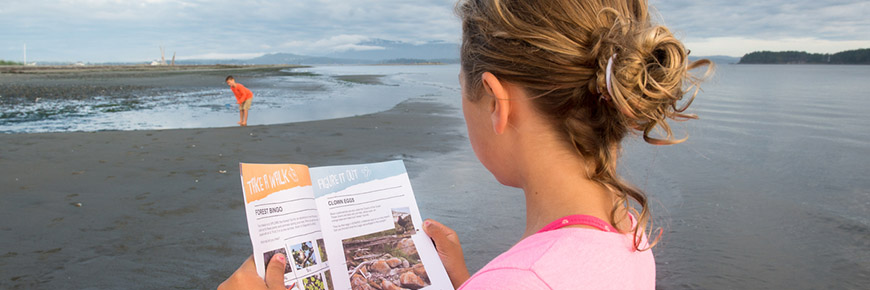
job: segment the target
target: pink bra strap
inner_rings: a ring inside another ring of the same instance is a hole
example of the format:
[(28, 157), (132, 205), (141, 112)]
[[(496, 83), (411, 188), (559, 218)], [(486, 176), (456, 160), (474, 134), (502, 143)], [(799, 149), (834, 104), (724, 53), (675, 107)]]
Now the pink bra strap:
[(582, 225), (591, 226), (607, 232), (619, 233), (615, 228), (608, 223), (596, 217), (587, 215), (569, 215), (552, 222), (540, 230), (539, 229), (538, 233), (550, 231), (558, 229), (566, 226), (575, 225)]

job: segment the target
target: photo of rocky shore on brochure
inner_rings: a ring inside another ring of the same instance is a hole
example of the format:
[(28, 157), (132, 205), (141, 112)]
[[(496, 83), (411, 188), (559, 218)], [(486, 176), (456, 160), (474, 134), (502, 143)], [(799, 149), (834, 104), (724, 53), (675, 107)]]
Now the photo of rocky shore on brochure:
[(430, 285), (431, 283), (411, 237), (416, 231), (410, 217), (410, 211), (406, 208), (392, 208), (393, 220), (396, 228), (347, 239), (342, 241), (352, 289), (357, 290), (386, 290), (419, 289)]

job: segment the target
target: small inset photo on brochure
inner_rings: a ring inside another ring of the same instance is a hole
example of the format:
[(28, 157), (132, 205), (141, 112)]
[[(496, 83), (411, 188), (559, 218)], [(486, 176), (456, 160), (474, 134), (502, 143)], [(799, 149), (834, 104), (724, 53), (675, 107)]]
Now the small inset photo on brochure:
[(302, 278), (302, 289), (307, 290), (326, 290), (327, 285), (326, 284), (320, 273), (316, 273), (316, 274)]
[(412, 235), (416, 234), (416, 230), (411, 217), (410, 211), (408, 207), (402, 207), (400, 208), (395, 208), (391, 209), (394, 223), (395, 223), (396, 233), (398, 235), (406, 234), (408, 235)]
[[(285, 257), (289, 259), (286, 249), (282, 247), (282, 248), (277, 249), (273, 250), (263, 253), (264, 257), (264, 268), (268, 267), (268, 263), (270, 262), (272, 258), (275, 254), (280, 253), (284, 255)], [(287, 274), (292, 272), (292, 266), (288, 262), (286, 265), (285, 263), (285, 268), (284, 273)]]
[(327, 284), (327, 289), (330, 290), (334, 290), (334, 288), (333, 284), (330, 270), (328, 270), (323, 273), (324, 279)]
[(315, 249), (312, 241), (307, 241), (302, 243), (291, 246), (290, 249), (292, 252), (292, 261), (296, 268), (297, 269), (304, 269), (317, 264), (315, 253)]
[(320, 261), (322, 262), (326, 262), (328, 261), (327, 252), (326, 254), (325, 244), (323, 239), (318, 239), (316, 242), (318, 250), (318, 252), (320, 256)]

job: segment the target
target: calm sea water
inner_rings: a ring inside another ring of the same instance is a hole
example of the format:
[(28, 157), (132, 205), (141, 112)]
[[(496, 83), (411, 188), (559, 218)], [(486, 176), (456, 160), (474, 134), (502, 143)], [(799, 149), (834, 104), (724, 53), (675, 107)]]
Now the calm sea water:
[[(690, 109), (701, 119), (675, 124), (676, 134), (690, 134), (687, 142), (673, 146), (651, 146), (634, 137), (626, 142), (621, 168), (626, 177), (651, 195), (656, 226), (663, 229), (662, 241), (655, 247), (659, 289), (866, 289), (870, 282), (870, 211), (870, 115), (864, 112), (870, 108), (870, 66), (776, 66), (720, 65), (713, 78), (702, 85), (703, 90)], [(520, 191), (501, 187), (474, 158), (467, 146), (464, 151), (432, 160), (432, 169), (415, 180), (422, 210), (433, 218), (449, 221), (461, 236), (470, 267), (474, 271), (517, 241), (524, 225), (523, 202)], [(445, 101), (458, 107), (457, 67), (416, 68), (429, 71), (407, 75), (409, 80), (447, 88)]]
[[(673, 146), (651, 146), (635, 138), (626, 142), (621, 168), (625, 176), (651, 196), (655, 226), (663, 229), (662, 241), (655, 248), (659, 289), (866, 289), (870, 282), (870, 211), (870, 116), (866, 112), (870, 107), (870, 66), (773, 66), (721, 65), (712, 79), (702, 85), (703, 90), (690, 109), (702, 119), (675, 124), (675, 133), (690, 135), (687, 142)], [(503, 188), (481, 167), (467, 147), (465, 151), (433, 161), (434, 173), (421, 176), (415, 184), (422, 210), (437, 219), (449, 221), (461, 236), (470, 266), (474, 271), (516, 242), (524, 226), (523, 199), (519, 190)], [(454, 83), (456, 71), (439, 78)]]
[(866, 112), (870, 107), (870, 66), (776, 66), (722, 65), (692, 107), (701, 119), (685, 123), (681, 129), (691, 135), (688, 142), (676, 146), (654, 147), (635, 142), (628, 143), (623, 168), (633, 181), (649, 192), (655, 200), (658, 225), (665, 230), (661, 244), (655, 249), (660, 289), (866, 289), (870, 283), (870, 203), (870, 117)]

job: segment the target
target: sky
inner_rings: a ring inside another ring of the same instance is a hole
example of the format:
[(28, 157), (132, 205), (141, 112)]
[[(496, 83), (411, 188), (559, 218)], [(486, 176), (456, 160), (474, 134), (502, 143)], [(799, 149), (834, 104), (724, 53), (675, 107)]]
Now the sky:
[[(0, 59), (22, 61), (26, 43), (28, 61), (143, 62), (159, 59), (161, 46), (165, 47), (167, 60), (175, 52), (178, 59), (242, 59), (280, 52), (319, 56), (338, 51), (380, 49), (363, 43), (371, 38), (420, 43), (431, 41), (460, 42), (461, 26), (453, 12), (454, 0), (292, 0), (280, 1), (246, 0), (242, 1), (162, 0), (129, 1), (125, 0), (0, 0)], [(818, 53), (831, 53), (870, 46), (870, 1), (865, 0), (650, 0), (659, 21), (669, 27), (696, 56), (728, 55), (738, 57), (749, 52), (763, 50), (799, 50)]]

